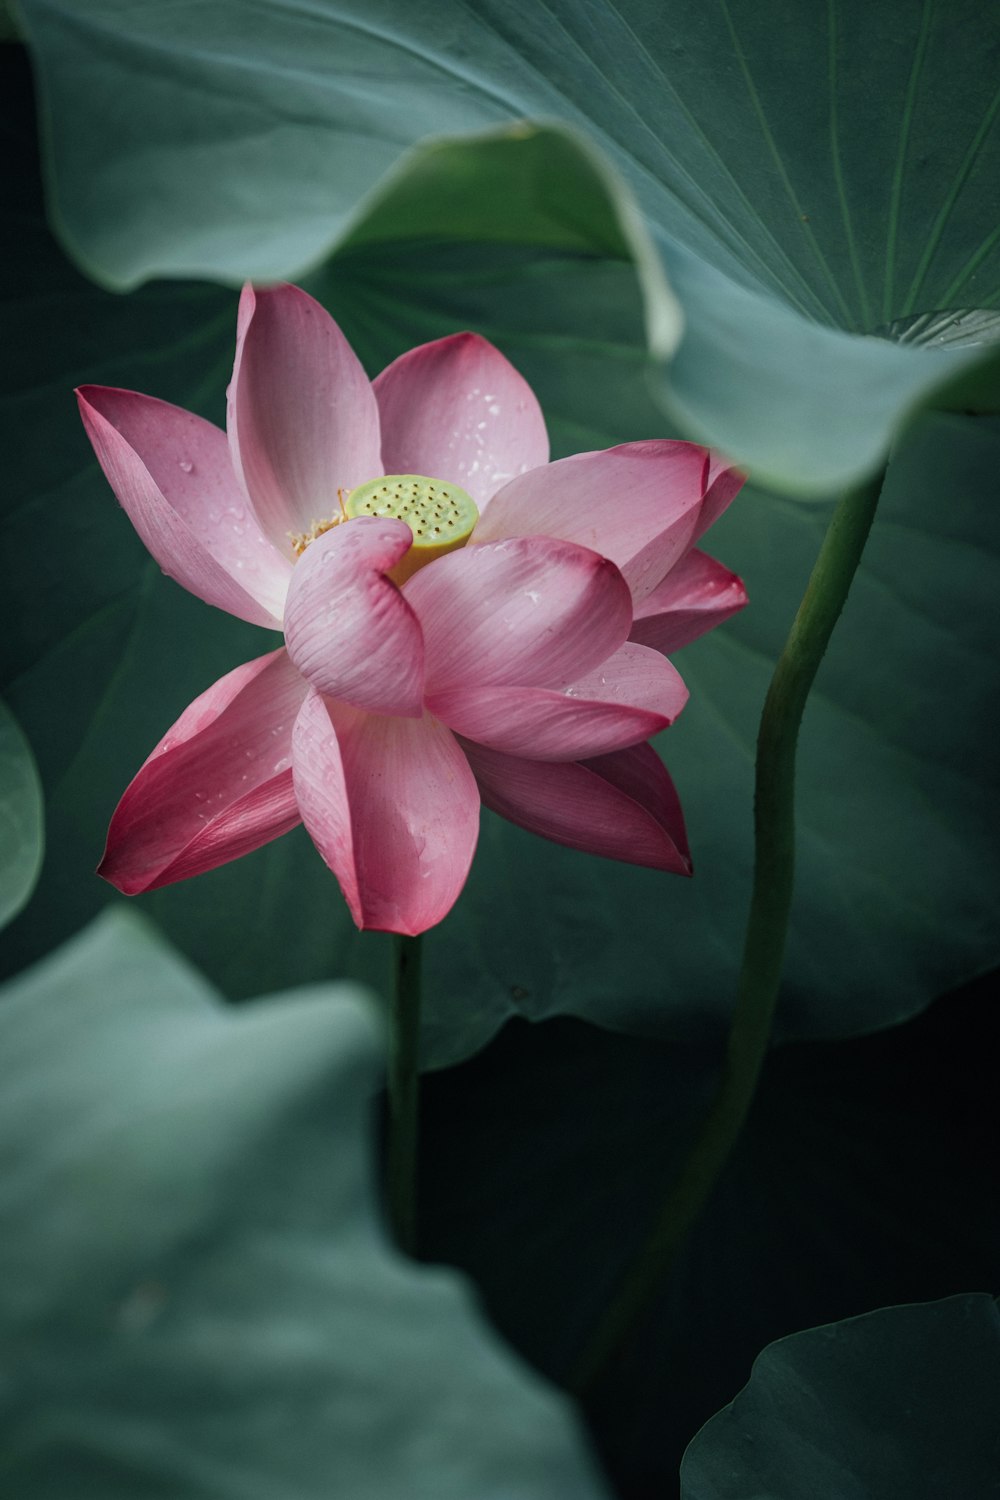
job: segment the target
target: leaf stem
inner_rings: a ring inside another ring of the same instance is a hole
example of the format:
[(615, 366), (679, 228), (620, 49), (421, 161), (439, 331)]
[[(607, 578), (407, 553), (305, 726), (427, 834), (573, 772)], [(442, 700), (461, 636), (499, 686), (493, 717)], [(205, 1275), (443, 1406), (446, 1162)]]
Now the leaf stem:
[(817, 671), (846, 598), (872, 524), (883, 480), (883, 474), (843, 495), (837, 505), (767, 694), (758, 733), (754, 806), (755, 854), (753, 885), (740, 978), (720, 1085), (703, 1127), (642, 1248), (570, 1376), (569, 1386), (581, 1392), (596, 1383), (627, 1338), (706, 1204), (746, 1120), (769, 1045), (785, 949), (793, 886), (795, 841), (794, 800), (795, 755), (800, 722)]
[(419, 1048), (421, 1009), (421, 936), (394, 935), (387, 1078), (388, 1103), (387, 1192), (390, 1219), (399, 1248), (410, 1255), (416, 1252), (416, 1213), (419, 1083)]

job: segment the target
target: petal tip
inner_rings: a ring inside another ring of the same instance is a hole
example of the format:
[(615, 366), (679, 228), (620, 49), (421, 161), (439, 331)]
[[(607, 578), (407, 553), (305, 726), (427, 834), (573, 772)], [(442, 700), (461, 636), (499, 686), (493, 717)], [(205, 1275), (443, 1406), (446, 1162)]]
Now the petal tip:
[(123, 896), (130, 897), (143, 893), (147, 886), (141, 881), (132, 879), (124, 872), (116, 869), (116, 861), (108, 848), (104, 854), (94, 873), (109, 884)]

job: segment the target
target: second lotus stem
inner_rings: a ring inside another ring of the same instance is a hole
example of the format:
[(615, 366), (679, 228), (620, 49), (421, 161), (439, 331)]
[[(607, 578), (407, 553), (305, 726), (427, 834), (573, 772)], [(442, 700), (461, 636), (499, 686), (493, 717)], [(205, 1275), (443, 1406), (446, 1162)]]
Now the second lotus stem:
[(795, 840), (794, 793), (796, 747), (801, 718), (818, 668), (844, 604), (871, 527), (883, 481), (881, 473), (875, 479), (844, 494), (837, 505), (766, 696), (757, 739), (754, 816), (755, 850), (753, 885), (740, 977), (721, 1081), (702, 1129), (658, 1216), (650, 1234), (571, 1375), (570, 1384), (581, 1392), (594, 1384), (631, 1333), (710, 1196), (748, 1115), (769, 1045), (784, 956), (793, 889)]

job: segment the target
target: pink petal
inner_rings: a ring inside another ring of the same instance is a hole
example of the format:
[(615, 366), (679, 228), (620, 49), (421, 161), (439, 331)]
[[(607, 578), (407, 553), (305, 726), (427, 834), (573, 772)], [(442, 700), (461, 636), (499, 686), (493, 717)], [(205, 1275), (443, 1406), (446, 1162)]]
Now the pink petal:
[(577, 542), (616, 562), (637, 601), (650, 592), (691, 543), (698, 522), (709, 458), (705, 449), (693, 444), (665, 440), (630, 443), (599, 452), (577, 454), (513, 480), (495, 497), (474, 531), (474, 543), (512, 536), (547, 535)]
[(373, 716), (325, 699), (313, 691), (305, 701), (296, 722), (293, 739), (294, 784), (305, 824), (321, 855), (336, 876), (358, 927), (416, 935), (437, 923), (448, 913), (461, 891), (470, 867), (478, 836), (479, 800), (474, 778), (456, 740), (445, 727), (429, 716), (419, 720)]
[(569, 682), (596, 666), (626, 641), (632, 618), (629, 590), (613, 564), (584, 548), (543, 536), (468, 547), (437, 559), (406, 582), (405, 595), (423, 625), (428, 694), (439, 694), (461, 686), (545, 686)]
[(136, 392), (86, 385), (77, 391), (80, 414), (104, 473), (146, 547), (166, 573), (203, 600), (252, 623), (275, 627), (280, 621), (290, 567), (263, 536), (233, 474), (225, 435), (211, 424), (180, 408)]
[(338, 489), (346, 492), (381, 473), (378, 413), (374, 396), (362, 366), (327, 310), (301, 290), (285, 285), (258, 290), (245, 286), (239, 308), (237, 349), (228, 405), (228, 430), (234, 465), (265, 532), (284, 555), (291, 556), (289, 533), (305, 533), (312, 522), (330, 519), (338, 514)]
[(281, 649), (236, 668), (195, 700), (153, 751), (124, 794), (112, 818), (100, 873), (126, 896), (157, 888), (225, 864), (288, 831), (301, 820), (292, 788), (290, 761), (292, 725), (308, 687)]
[(405, 523), (392, 518), (358, 517), (336, 527), (310, 544), (294, 569), (286, 604), (285, 632), (288, 651), (299, 670), (319, 691), (358, 707), (382, 713), (418, 716), (422, 713), (424, 647), (420, 624), (410, 604), (385, 573), (409, 550), (413, 535)]
[(462, 741), (485, 805), (510, 821), (555, 842), (613, 859), (689, 876), (692, 869), (680, 805), (674, 785), (654, 750), (646, 743), (582, 762), (560, 763), (520, 759)]
[(689, 694), (679, 674), (658, 653), (627, 643), (589, 674), (561, 691), (541, 688), (466, 686), (427, 699), (427, 708), (462, 736), (510, 755), (542, 760), (578, 760), (601, 755), (638, 743), (668, 726), (682, 709)]
[(460, 333), (410, 350), (391, 364), (373, 383), (381, 419), (383, 461), (386, 473), (419, 473), (463, 486), (481, 509), (509, 479), (548, 462), (548, 439), (541, 410), (530, 386), (498, 350), (486, 340), (472, 333)]
[(637, 609), (629, 639), (669, 654), (714, 628), (746, 605), (748, 597), (741, 579), (707, 554), (692, 549)]
[(710, 454), (710, 463), (706, 486), (706, 492), (694, 537), (696, 541), (722, 515), (742, 488), (747, 478), (745, 473), (730, 465), (729, 461), (713, 450)]

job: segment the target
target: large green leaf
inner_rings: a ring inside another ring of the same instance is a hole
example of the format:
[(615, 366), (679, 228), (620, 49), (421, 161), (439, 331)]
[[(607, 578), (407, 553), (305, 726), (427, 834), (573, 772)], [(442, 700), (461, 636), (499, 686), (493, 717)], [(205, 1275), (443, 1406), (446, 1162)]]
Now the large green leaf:
[(23, 907), (35, 886), (41, 868), (44, 840), (42, 792), (31, 751), (18, 725), (4, 704), (0, 701), (0, 928), (4, 927)]
[(993, 1298), (980, 1294), (953, 1297), (938, 1303), (887, 1308), (863, 1317), (797, 1334), (769, 1347), (758, 1359), (746, 1390), (702, 1430), (689, 1449), (682, 1467), (682, 1500), (746, 1500), (755, 1495), (774, 1500), (888, 1500), (939, 1500), (943, 1495), (987, 1497), (997, 1492), (1000, 1461), (997, 1412), (1000, 1407), (1000, 1314)]
[[(652, 350), (662, 363), (660, 395), (687, 432), (724, 447), (771, 484), (822, 493), (875, 467), (912, 409), (966, 371), (962, 400), (1000, 397), (1000, 360), (972, 352), (921, 349), (857, 336), (917, 311), (996, 305), (1000, 257), (991, 201), (1000, 144), (993, 60), (1000, 50), (1000, 13), (975, 1), (869, 4), (864, 0), (789, 0), (778, 14), (749, 0), (676, 0), (671, 4), (512, 0), (296, 4), (294, 0), (197, 0), (163, 9), (129, 0), (22, 0), (27, 34), (38, 59), (48, 111), (53, 212), (75, 254), (93, 274), (126, 287), (155, 274), (266, 277), (300, 273), (323, 257), (400, 154), (426, 136), (496, 126), (528, 114), (584, 129), (621, 173), (652, 226), (687, 324), (679, 350), (660, 275), (644, 275)], [(492, 184), (477, 177), (475, 141), (462, 176), (463, 216), (475, 217)], [(414, 217), (424, 238), (441, 231), (434, 207), (414, 196)], [(533, 206), (540, 240), (549, 214), (544, 195)], [(550, 138), (554, 182), (560, 147)]]
[[(877, 1036), (784, 1046), (770, 1055), (747, 1127), (700, 1221), (631, 1338), (589, 1396), (586, 1409), (603, 1457), (622, 1500), (674, 1495), (682, 1452), (699, 1428), (741, 1389), (760, 1350), (777, 1338), (893, 1304), (936, 1299), (965, 1289), (994, 1289), (1000, 1252), (1000, 1202), (992, 1188), (1000, 1114), (995, 1064), (1000, 1038), (995, 976), (942, 998), (921, 1017)], [(539, 1369), (560, 1382), (567, 1378), (667, 1194), (716, 1081), (719, 1048), (641, 1042), (566, 1019), (537, 1027), (515, 1022), (473, 1060), (424, 1080), (421, 1244), (427, 1257), (457, 1265), (474, 1277), (499, 1328)], [(813, 1500), (813, 1488), (803, 1485), (795, 1500)], [(976, 1495), (943, 1485), (941, 1495)]]
[[(784, 1035), (836, 1035), (883, 1026), (918, 1009), (937, 992), (995, 961), (996, 850), (988, 843), (995, 770), (986, 708), (997, 651), (994, 587), (998, 511), (983, 505), (1000, 461), (1000, 432), (986, 419), (936, 417), (901, 448), (870, 550), (803, 731), (801, 876), (782, 1019)], [(88, 379), (145, 390), (222, 420), (235, 317), (233, 294), (196, 284), (157, 284), (124, 298), (91, 287), (59, 256), (39, 219), (36, 185), (16, 168), (30, 159), (30, 128), (11, 73), (5, 209), (16, 228), (4, 320), (1, 423), (8, 464), (4, 556), (29, 560), (6, 577), (7, 625), (0, 644), (10, 700), (35, 745), (48, 798), (51, 850), (36, 899), (8, 934), (6, 965), (25, 963), (87, 920), (110, 894), (93, 873), (115, 801), (157, 738), (196, 694), (229, 667), (266, 649), (271, 638), (200, 604), (157, 573), (113, 500), (79, 426), (69, 388)], [(477, 861), (458, 908), (428, 940), (427, 1061), (441, 1065), (476, 1050), (509, 1015), (580, 1014), (621, 1030), (688, 1035), (722, 1025), (732, 996), (749, 880), (752, 741), (766, 680), (822, 535), (827, 511), (754, 492), (741, 499), (718, 529), (712, 548), (746, 575), (754, 603), (742, 618), (679, 657), (694, 701), (661, 744), (685, 802), (698, 872), (690, 883), (569, 853), (485, 816)], [(629, 265), (613, 256), (612, 219), (589, 255), (555, 226), (548, 251), (517, 243), (480, 243), (420, 246), (392, 239), (389, 199), (378, 208), (386, 239), (370, 228), (311, 278), (374, 372), (409, 344), (474, 323), (500, 343), (539, 390), (559, 453), (647, 436), (658, 420), (642, 381), (641, 308)], [(355, 933), (334, 883), (301, 831), (232, 866), (141, 900), (172, 937), (230, 997), (345, 973), (384, 983), (385, 942)], [(505, 149), (490, 141), (480, 159), (500, 183), (510, 166)], [(600, 177), (573, 155), (582, 189), (600, 201)]]
[(382, 1063), (371, 1012), (357, 991), (329, 986), (270, 998), (233, 1011), (137, 919), (117, 911), (9, 987), (0, 999), (0, 1324), (3, 1332), (0, 1488), (25, 1500), (92, 1494), (106, 1500), (175, 1496), (244, 1500), (251, 1494), (295, 1500), (596, 1500), (602, 1491), (565, 1401), (501, 1350), (454, 1273), (419, 1269), (389, 1248), (375, 1204), (370, 1101)]

